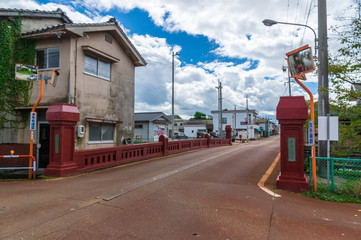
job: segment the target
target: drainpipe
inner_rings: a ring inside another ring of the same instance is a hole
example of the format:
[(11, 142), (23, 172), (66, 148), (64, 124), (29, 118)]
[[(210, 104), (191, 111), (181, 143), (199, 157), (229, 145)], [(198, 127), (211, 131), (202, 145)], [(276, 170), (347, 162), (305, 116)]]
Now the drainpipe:
[(75, 41), (75, 64), (74, 69), (75, 73), (74, 86), (74, 91), (73, 104), (75, 104), (76, 106), (77, 96), (77, 65), (78, 61), (77, 60), (78, 44), (78, 38), (76, 38)]

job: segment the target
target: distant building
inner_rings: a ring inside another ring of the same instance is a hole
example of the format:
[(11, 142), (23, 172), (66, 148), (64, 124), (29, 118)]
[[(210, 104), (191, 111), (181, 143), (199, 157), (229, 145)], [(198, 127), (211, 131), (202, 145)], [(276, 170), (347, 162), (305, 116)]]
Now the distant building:
[[(247, 110), (229, 110), (225, 111), (222, 111), (222, 131), (224, 134), (226, 125), (230, 125), (232, 127), (233, 133), (236, 137), (236, 138), (240, 138), (240, 134), (242, 139), (249, 139), (257, 139), (261, 137), (261, 131), (260, 127), (257, 122), (258, 118), (258, 111), (254, 110), (248, 110), (248, 118), (247, 115)], [(219, 111), (210, 111), (213, 115), (213, 124), (215, 132), (218, 134), (219, 124)]]
[(191, 119), (185, 123), (184, 128), (184, 132), (186, 136), (193, 138), (195, 138), (202, 134), (207, 133), (209, 133), (213, 131), (213, 124), (212, 120), (205, 120), (195, 119)]
[(263, 119), (258, 119), (258, 123), (262, 131), (261, 134), (262, 137), (267, 137), (278, 134), (278, 129), (276, 124), (270, 120), (265, 118), (261, 118)]
[[(186, 121), (187, 120), (182, 119), (179, 115), (174, 115), (174, 133), (176, 134), (180, 132), (184, 132), (184, 125)], [(168, 129), (169, 129), (168, 136), (172, 136), (172, 124), (169, 124)], [(167, 118), (171, 120), (172, 122), (172, 115), (167, 115)]]
[(169, 125), (171, 125), (172, 121), (162, 112), (143, 112), (141, 113), (135, 113), (134, 116), (134, 121), (135, 119), (134, 126), (134, 138), (143, 140), (148, 141), (158, 141), (160, 135), (167, 135), (169, 131)]

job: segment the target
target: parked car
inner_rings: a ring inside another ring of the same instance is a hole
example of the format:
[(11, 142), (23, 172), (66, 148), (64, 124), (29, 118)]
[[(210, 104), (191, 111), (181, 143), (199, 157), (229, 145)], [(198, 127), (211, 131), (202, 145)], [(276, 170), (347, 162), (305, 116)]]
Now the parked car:
[(197, 132), (197, 138), (204, 138), (204, 135), (207, 133), (205, 132)]
[(175, 133), (175, 138), (178, 139), (186, 139), (189, 137), (187, 136), (182, 132), (178, 132), (180, 133)]
[(27, 77), (28, 80), (37, 80), (37, 75), (35, 74), (30, 75), (32, 76)]
[(217, 133), (215, 132), (211, 132), (210, 135), (211, 138), (218, 138)]

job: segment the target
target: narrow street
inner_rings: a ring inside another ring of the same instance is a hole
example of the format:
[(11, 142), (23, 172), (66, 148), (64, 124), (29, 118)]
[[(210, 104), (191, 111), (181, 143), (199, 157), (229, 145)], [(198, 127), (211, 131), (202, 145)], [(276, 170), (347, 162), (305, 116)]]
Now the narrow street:
[[(333, 203), (307, 198), (301, 195), (285, 191), (276, 191), (282, 196), (276, 199), (259, 188), (257, 184), (279, 153), (279, 137), (273, 137), (268, 139), (230, 146), (198, 150), (164, 157), (71, 177), (45, 180), (8, 182), (0, 182), (0, 239), (177, 239), (274, 239), (361, 239), (361, 205)], [(272, 174), (266, 186), (271, 187), (277, 174)]]

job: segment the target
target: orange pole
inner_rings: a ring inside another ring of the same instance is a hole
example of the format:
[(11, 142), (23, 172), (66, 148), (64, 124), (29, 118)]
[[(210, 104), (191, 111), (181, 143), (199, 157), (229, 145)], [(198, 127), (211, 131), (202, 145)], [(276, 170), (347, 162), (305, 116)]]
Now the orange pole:
[[(310, 100), (310, 119), (313, 123), (313, 138), (315, 142), (315, 129), (314, 124), (315, 124), (314, 107), (314, 101), (313, 96), (310, 90), (295, 76), (294, 78), (299, 85), (309, 94)], [(315, 143), (314, 141), (312, 148), (312, 170), (313, 188), (314, 192), (317, 192), (317, 187), (316, 168), (316, 155), (315, 157), (316, 152)]]
[[(36, 108), (40, 102), (43, 96), (44, 80), (40, 80), (40, 95), (37, 101), (33, 107), (32, 110), (32, 112), (35, 112)], [(31, 167), (29, 170), (29, 179), (31, 179), (33, 174), (33, 178), (35, 179), (36, 173), (36, 171), (33, 171), (33, 163), (32, 158), (29, 158), (29, 167)], [(33, 145), (34, 135), (33, 130), (30, 130), (30, 148), (29, 155), (32, 156), (33, 156)], [(41, 72), (41, 75), (44, 75), (44, 72)], [(36, 165), (36, 160), (35, 163)]]

